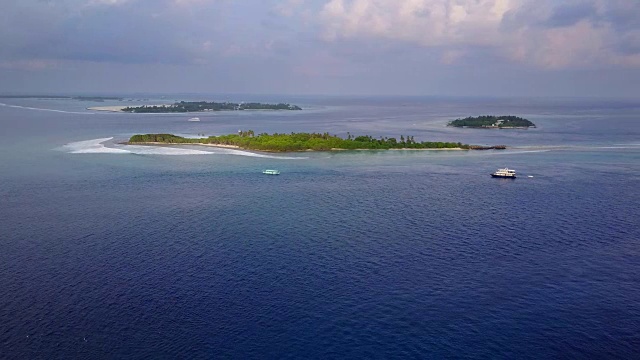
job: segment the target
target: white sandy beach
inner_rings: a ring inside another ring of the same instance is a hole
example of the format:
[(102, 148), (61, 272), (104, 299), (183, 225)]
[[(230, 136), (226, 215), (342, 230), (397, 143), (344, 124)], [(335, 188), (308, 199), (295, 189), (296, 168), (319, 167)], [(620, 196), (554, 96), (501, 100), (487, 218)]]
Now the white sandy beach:
[(189, 145), (195, 145), (200, 146), (215, 147), (220, 148), (239, 149), (243, 149), (238, 146), (234, 145), (216, 144), (194, 143), (175, 143), (153, 142), (142, 142), (140, 143), (130, 143), (128, 144), (135, 145), (161, 145), (166, 146)]
[(122, 112), (123, 109), (132, 106), (138, 107), (143, 106), (149, 107), (158, 106), (169, 106), (172, 104), (147, 104), (145, 105), (126, 105), (110, 106), (106, 106), (88, 107), (87, 110), (97, 111), (118, 112)]
[(100, 106), (98, 107), (88, 107), (87, 110), (98, 111), (121, 112), (123, 111), (121, 110), (125, 108), (128, 106)]
[[(241, 148), (241, 147), (234, 145), (216, 144), (194, 143), (174, 143), (152, 142), (143, 142), (141, 143), (131, 143), (129, 144), (142, 145), (161, 145), (166, 146), (189, 145), (205, 146), (210, 147), (224, 148), (246, 150), (250, 151), (265, 152), (279, 152), (281, 151), (258, 150)], [(405, 150), (411, 151), (415, 150), (428, 151), (454, 151), (461, 150), (468, 151), (468, 149), (456, 148), (425, 148), (421, 149), (411, 148), (385, 149), (347, 149), (333, 148), (328, 151), (377, 151), (390, 150), (401, 151)], [(317, 150), (308, 149), (302, 151), (309, 152), (313, 152)], [(293, 152), (298, 152), (296, 151), (290, 151)]]

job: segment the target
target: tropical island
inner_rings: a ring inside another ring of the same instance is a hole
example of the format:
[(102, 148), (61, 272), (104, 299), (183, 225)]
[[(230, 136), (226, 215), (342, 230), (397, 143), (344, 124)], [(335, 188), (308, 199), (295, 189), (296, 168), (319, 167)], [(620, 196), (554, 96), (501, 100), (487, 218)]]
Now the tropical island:
[(486, 115), (484, 116), (460, 118), (448, 123), (448, 126), (459, 127), (479, 128), (498, 129), (527, 129), (531, 127), (535, 128), (537, 126), (529, 120), (516, 116), (509, 115), (505, 116)]
[(213, 136), (202, 138), (186, 138), (170, 134), (141, 134), (132, 136), (127, 144), (193, 144), (232, 147), (250, 150), (273, 152), (315, 151), (348, 150), (430, 149), (461, 149), (468, 150), (505, 149), (505, 145), (489, 146), (476, 146), (454, 142), (419, 142), (414, 140), (413, 136), (400, 136), (400, 139), (384, 137), (376, 138), (367, 135), (363, 136), (353, 136), (349, 133), (346, 139), (327, 133), (298, 133), (282, 134), (276, 133), (272, 134), (262, 133), (256, 135), (252, 129), (247, 131), (240, 131), (236, 134)]
[(253, 110), (303, 110), (298, 106), (285, 103), (271, 104), (252, 102), (247, 103), (219, 102), (207, 102), (205, 101), (191, 102), (180, 101), (173, 104), (165, 105), (145, 105), (137, 107), (124, 107), (120, 111), (135, 113), (178, 113), (195, 112), (218, 111), (230, 111)]

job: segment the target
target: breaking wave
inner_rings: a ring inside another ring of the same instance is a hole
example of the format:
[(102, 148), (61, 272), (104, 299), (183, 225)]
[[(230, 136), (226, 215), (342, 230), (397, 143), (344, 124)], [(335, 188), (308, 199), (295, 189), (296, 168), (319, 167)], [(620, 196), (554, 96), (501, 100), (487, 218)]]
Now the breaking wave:
[(102, 143), (113, 139), (113, 137), (108, 138), (104, 138), (89, 140), (75, 142), (64, 145), (63, 149), (67, 150), (70, 153), (76, 154), (97, 153), (113, 153), (118, 154), (129, 153), (131, 152), (126, 150), (115, 148), (110, 148), (103, 145)]
[(65, 145), (61, 148), (66, 152), (74, 154), (128, 154), (151, 155), (212, 155), (231, 155), (252, 157), (291, 160), (307, 159), (307, 157), (296, 157), (269, 155), (240, 150), (219, 148), (210, 148), (210, 151), (164, 146), (142, 145), (126, 145), (118, 147), (108, 147), (103, 144), (113, 139), (113, 137), (73, 142)]
[(279, 156), (264, 154), (254, 153), (247, 151), (231, 149), (217, 148), (216, 153), (222, 154), (233, 155), (244, 156), (264, 158), (281, 159), (295, 160), (304, 159), (308, 159), (308, 157), (299, 157)]

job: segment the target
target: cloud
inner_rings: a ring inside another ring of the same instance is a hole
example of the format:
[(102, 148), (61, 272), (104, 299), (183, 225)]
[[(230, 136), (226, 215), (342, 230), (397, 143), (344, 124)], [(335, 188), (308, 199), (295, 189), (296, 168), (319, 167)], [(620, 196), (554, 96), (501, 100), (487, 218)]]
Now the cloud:
[(0, 21), (0, 61), (7, 63), (30, 61), (82, 61), (145, 64), (151, 63), (184, 64), (202, 63), (204, 57), (214, 56), (224, 40), (229, 41), (229, 36), (224, 34), (219, 25), (224, 17), (227, 1), (183, 0), (62, 0), (56, 1), (23, 0), (6, 6), (3, 10), (7, 21)]
[(565, 27), (574, 25), (584, 19), (588, 19), (594, 15), (597, 11), (593, 3), (572, 3), (567, 4), (563, 4), (552, 10), (550, 16), (544, 20), (543, 24), (548, 27)]
[(0, 15), (0, 78), (14, 80), (2, 82), (6, 86), (30, 82), (35, 90), (53, 80), (92, 86), (97, 76), (116, 88), (129, 81), (130, 88), (161, 87), (169, 91), (179, 82), (188, 90), (198, 82), (201, 90), (252, 91), (257, 89), (336, 93), (463, 93), (487, 91), (482, 84), (493, 83), (492, 90), (509, 94), (515, 88), (525, 92), (573, 91), (574, 84), (596, 84), (591, 92), (606, 91), (599, 84), (608, 82), (610, 90), (625, 94), (637, 88), (640, 63), (640, 0), (275, 0), (253, 1), (221, 0), (7, 0)]
[(319, 16), (324, 28), (322, 35), (325, 40), (332, 42), (359, 39), (383, 39), (413, 44), (442, 51), (442, 62), (452, 63), (465, 55), (465, 48), (486, 47), (508, 59), (545, 68), (581, 67), (615, 65), (636, 66), (638, 60), (635, 51), (637, 40), (636, 34), (640, 27), (640, 2), (633, 0), (569, 0), (561, 2), (553, 0), (331, 0), (326, 2)]
[(454, 44), (490, 44), (494, 42), (498, 32), (501, 19), (508, 8), (509, 0), (409, 0), (405, 1), (383, 0), (330, 0), (324, 7), (320, 16), (325, 25), (324, 37), (329, 40), (358, 37), (380, 37), (413, 42), (426, 46), (436, 46)]

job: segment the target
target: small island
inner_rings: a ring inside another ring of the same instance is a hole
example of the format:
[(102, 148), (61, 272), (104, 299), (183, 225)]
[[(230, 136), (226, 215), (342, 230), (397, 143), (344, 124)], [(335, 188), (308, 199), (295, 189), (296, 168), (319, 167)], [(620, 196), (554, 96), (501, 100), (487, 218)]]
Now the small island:
[(221, 102), (207, 102), (205, 101), (191, 102), (180, 101), (169, 105), (145, 105), (137, 107), (124, 107), (120, 111), (135, 113), (177, 113), (196, 112), (219, 111), (231, 111), (254, 110), (303, 110), (298, 106), (285, 103), (271, 104), (253, 102), (245, 103)]
[(346, 139), (327, 133), (308, 133), (272, 134), (262, 133), (256, 135), (252, 129), (247, 131), (241, 131), (237, 134), (214, 136), (203, 138), (186, 138), (170, 134), (153, 134), (135, 135), (130, 138), (128, 144), (193, 144), (232, 147), (250, 150), (273, 152), (316, 151), (345, 150), (379, 150), (402, 149), (408, 150), (431, 149), (453, 150), (494, 149), (503, 149), (504, 145), (488, 147), (467, 145), (457, 142), (419, 142), (414, 140), (413, 136), (400, 136), (400, 139), (384, 137), (376, 138), (367, 135), (363, 136), (353, 136), (349, 133)]
[(535, 124), (528, 120), (520, 117), (509, 115), (505, 116), (485, 115), (483, 116), (473, 117), (469, 117), (454, 120), (448, 123), (448, 126), (459, 127), (495, 129), (521, 129), (536, 128)]

